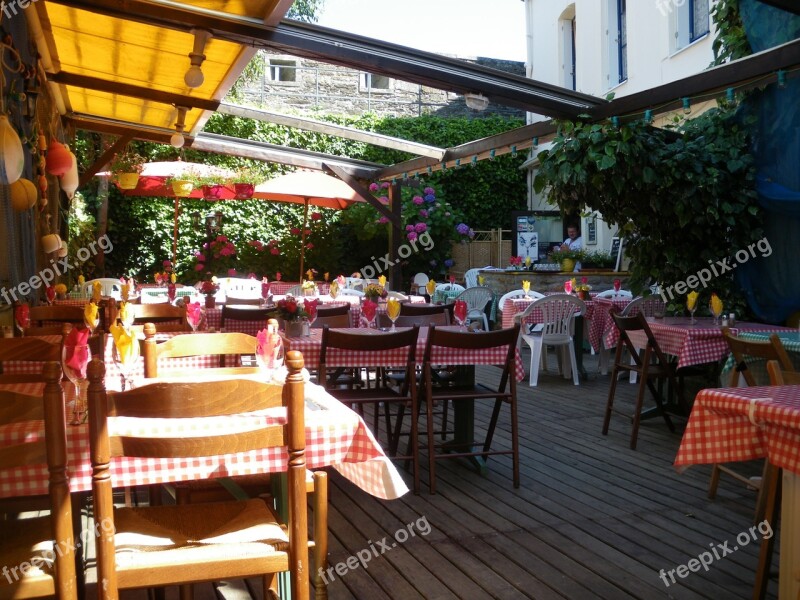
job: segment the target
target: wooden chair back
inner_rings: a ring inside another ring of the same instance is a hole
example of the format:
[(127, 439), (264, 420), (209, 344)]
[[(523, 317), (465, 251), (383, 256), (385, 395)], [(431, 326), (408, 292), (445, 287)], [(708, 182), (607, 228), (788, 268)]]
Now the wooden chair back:
[(334, 305), (321, 305), (317, 307), (317, 314), (318, 318), (327, 317), (337, 315), (350, 315), (351, 307), (349, 303)]
[(770, 385), (800, 385), (800, 373), (792, 370), (783, 370), (780, 361), (773, 359), (767, 361), (767, 368), (770, 378)]
[[(147, 323), (144, 328), (145, 339), (143, 344), (144, 372), (145, 378), (159, 378), (159, 359), (184, 358), (202, 356), (219, 356), (218, 366), (203, 369), (203, 374), (214, 375), (242, 375), (259, 373), (258, 367), (241, 367), (241, 355), (254, 355), (256, 351), (257, 339), (253, 336), (241, 333), (206, 333), (178, 334), (161, 343), (156, 343), (155, 337), (156, 331), (154, 324)], [(169, 377), (197, 376), (198, 369), (179, 370), (171, 368), (168, 372)], [(225, 367), (225, 359), (228, 355), (238, 357), (238, 366)]]
[(274, 308), (252, 308), (227, 304), (222, 306), (220, 322), (220, 328), (223, 329), (230, 326), (230, 321), (263, 321), (265, 328), (268, 319), (273, 315)]
[[(21, 338), (0, 338), (0, 363), (7, 361), (28, 361), (32, 362), (53, 361), (60, 363), (61, 357), (61, 344), (36, 337), (23, 337)], [(0, 384), (38, 382), (43, 381), (43, 375), (41, 371), (36, 373), (26, 374), (6, 373), (0, 374)]]
[[(610, 313), (620, 333), (620, 339), (623, 343), (618, 345), (615, 362), (619, 363), (622, 359), (622, 349), (627, 348), (637, 368), (650, 363), (651, 358), (654, 354), (659, 364), (665, 366), (669, 364), (669, 360), (660, 347), (646, 320), (645, 312), (638, 312), (633, 316), (624, 316), (612, 309)], [(642, 331), (648, 340), (645, 348), (644, 357), (640, 357), (639, 353), (630, 338), (629, 333), (635, 331)]]
[[(0, 425), (43, 419), (45, 436), (37, 441), (27, 441), (0, 448), (0, 469), (14, 469), (46, 463), (49, 471), (49, 488), (50, 516), (4, 525), (3, 546), (10, 552), (3, 551), (3, 564), (11, 565), (31, 564), (34, 558), (41, 560), (42, 568), (22, 571), (19, 577), (0, 577), (0, 598), (31, 598), (51, 596), (67, 600), (75, 600), (77, 596), (77, 584), (73, 543), (72, 513), (68, 478), (66, 470), (67, 459), (65, 402), (61, 385), (62, 371), (59, 363), (50, 361), (43, 366), (42, 378), (45, 382), (43, 398), (0, 390)], [(42, 559), (49, 556), (54, 559), (53, 565)]]
[(415, 316), (436, 314), (438, 313), (447, 312), (449, 316), (449, 323), (454, 321), (453, 315), (454, 307), (453, 303), (439, 305), (418, 303), (401, 303), (400, 312), (400, 316)]
[(175, 306), (169, 303), (159, 303), (157, 304), (144, 304), (132, 305), (134, 317), (134, 324), (156, 323), (160, 332), (177, 331), (192, 331), (186, 319), (186, 306)]
[[(93, 490), (96, 522), (114, 524), (115, 513), (110, 465), (111, 458), (129, 456), (152, 458), (190, 458), (247, 452), (269, 448), (288, 447), (289, 548), (287, 548), (293, 597), (307, 600), (309, 595), (308, 533), (305, 459), (304, 388), (302, 376), (303, 358), (299, 352), (293, 351), (287, 354), (288, 379), (285, 385), (277, 386), (250, 379), (231, 379), (195, 382), (157, 382), (124, 392), (107, 392), (105, 388), (105, 367), (94, 359), (88, 367), (89, 391), (90, 452), (93, 471)], [(106, 597), (117, 598), (119, 587), (137, 587), (157, 576), (161, 585), (206, 580), (209, 572), (221, 575), (227, 567), (231, 571), (228, 576), (260, 575), (264, 572), (239, 573), (236, 569), (268, 569), (264, 560), (230, 562), (223, 543), (218, 553), (213, 553), (213, 541), (203, 555), (203, 569), (198, 569), (196, 564), (182, 564), (174, 557), (161, 559), (156, 549), (148, 561), (118, 568), (115, 553), (115, 527), (99, 528), (96, 545), (98, 580), (103, 582)], [(255, 420), (249, 431), (211, 435), (176, 434), (172, 437), (149, 437), (148, 426), (140, 426), (143, 431), (126, 431), (124, 435), (113, 435), (108, 426), (108, 417), (126, 417), (130, 420), (192, 418), (208, 424), (208, 430), (219, 432), (221, 420), (227, 417), (286, 406), (286, 424), (265, 423)], [(174, 506), (175, 511), (196, 515), (196, 504)], [(139, 511), (158, 510), (166, 507), (147, 507)]]
[(310, 327), (320, 329), (326, 326), (333, 328), (346, 328), (351, 327), (351, 322), (349, 313), (349, 309), (347, 314), (337, 314), (326, 316), (318, 316), (316, 320), (312, 323)]
[[(426, 327), (432, 325), (446, 326), (450, 324), (450, 316), (448, 311), (444, 311), (433, 314), (413, 316), (411, 315), (402, 315), (398, 317), (395, 323), (395, 327), (412, 327), (416, 325), (420, 327)], [(378, 316), (378, 325), (381, 327), (391, 327), (391, 321), (385, 313), (380, 313)]]
[(768, 341), (744, 340), (733, 335), (728, 327), (722, 327), (722, 333), (735, 361), (735, 367), (731, 372), (729, 386), (734, 387), (738, 386), (739, 374), (743, 377), (748, 386), (756, 386), (757, 382), (747, 364), (746, 357), (751, 357), (777, 361), (783, 371), (794, 371), (793, 364), (776, 333), (771, 334)]

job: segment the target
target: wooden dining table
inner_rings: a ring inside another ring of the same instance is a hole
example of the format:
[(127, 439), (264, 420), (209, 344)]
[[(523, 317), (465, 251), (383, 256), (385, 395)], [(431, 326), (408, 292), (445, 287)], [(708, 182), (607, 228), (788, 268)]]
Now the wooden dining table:
[(777, 467), (783, 468), (781, 515), (779, 593), (779, 600), (797, 600), (800, 595), (800, 489), (800, 385), (713, 389), (703, 389), (697, 395), (674, 464), (680, 472), (692, 465), (743, 461), (765, 458)]

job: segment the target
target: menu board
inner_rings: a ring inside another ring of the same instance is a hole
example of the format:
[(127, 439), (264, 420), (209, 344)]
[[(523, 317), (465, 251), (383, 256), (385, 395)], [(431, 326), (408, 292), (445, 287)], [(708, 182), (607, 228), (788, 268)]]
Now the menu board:
[(622, 252), (622, 239), (619, 237), (613, 237), (611, 245), (610, 252), (613, 262), (615, 271), (620, 271), (621, 266)]

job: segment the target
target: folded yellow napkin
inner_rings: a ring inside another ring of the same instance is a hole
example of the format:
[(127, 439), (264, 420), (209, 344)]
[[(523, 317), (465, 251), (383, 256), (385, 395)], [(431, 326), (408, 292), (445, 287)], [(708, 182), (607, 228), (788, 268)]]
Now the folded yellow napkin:
[(83, 275), (79, 275), (77, 280), (79, 285), (83, 285), (85, 282), (85, 278)]
[(113, 337), (117, 351), (117, 355), (120, 362), (126, 365), (132, 364), (139, 357), (139, 343), (131, 331), (122, 326), (114, 324), (110, 326), (109, 329)]
[(133, 323), (135, 317), (134, 312), (132, 308), (128, 302), (121, 302), (119, 306), (118, 317), (121, 322), (122, 322), (123, 326), (128, 327)]
[(436, 287), (436, 282), (432, 279), (431, 278), (426, 285), (426, 289), (428, 293), (428, 294), (432, 296), (435, 291)]
[(699, 295), (697, 291), (691, 291), (687, 296), (687, 307), (689, 311), (693, 311), (696, 307), (697, 299)]
[(93, 302), (97, 303), (100, 301), (102, 293), (102, 284), (96, 281), (93, 284), (92, 298)]
[(339, 290), (339, 286), (336, 280), (335, 280), (330, 283), (329, 288), (329, 294), (332, 298), (336, 298), (338, 294)]
[(712, 310), (712, 314), (716, 315), (720, 315), (723, 310), (723, 304), (720, 298), (715, 294), (717, 293), (712, 293), (710, 305)]
[(122, 284), (121, 287), (121, 297), (123, 301), (127, 301), (129, 297), (129, 294), (130, 288), (128, 284)]
[(387, 279), (385, 275), (380, 275), (378, 278), (378, 284), (385, 288)]
[(87, 326), (91, 328), (95, 327), (97, 323), (98, 319), (98, 305), (93, 301), (86, 304), (84, 308), (84, 320)]
[(522, 288), (526, 295), (529, 292), (530, 288), (530, 281), (526, 280), (522, 280)]

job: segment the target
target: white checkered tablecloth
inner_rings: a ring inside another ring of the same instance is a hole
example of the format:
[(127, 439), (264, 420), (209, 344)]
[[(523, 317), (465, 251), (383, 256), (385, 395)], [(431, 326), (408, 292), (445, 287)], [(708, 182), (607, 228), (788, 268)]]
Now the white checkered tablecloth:
[[(688, 317), (667, 317), (659, 319), (648, 317), (647, 321), (659, 346), (664, 353), (678, 357), (678, 368), (718, 361), (728, 355), (729, 349), (722, 335), (721, 326), (713, 324), (712, 318), (697, 318), (693, 325)], [(766, 324), (738, 322), (730, 331), (735, 335), (741, 331), (763, 332), (786, 331), (788, 328)], [(630, 338), (636, 348), (643, 349), (646, 343), (646, 336), (641, 332), (630, 332)]]
[[(361, 418), (314, 384), (306, 384), (306, 459), (309, 469), (332, 466), (360, 488), (379, 498), (393, 500), (409, 491), (399, 474)], [(118, 487), (262, 473), (275, 473), (287, 470), (288, 457), (285, 447), (239, 454), (186, 459), (118, 459), (111, 462), (112, 484)], [(91, 490), (91, 474), (88, 425), (67, 426), (68, 466), (71, 492)], [(48, 479), (46, 466), (0, 471), (0, 497), (8, 497), (46, 494)], [(285, 410), (279, 409), (265, 414), (215, 419), (212, 430), (207, 423), (191, 419), (180, 420), (179, 429), (191, 435), (219, 434), (225, 431), (237, 431), (248, 428), (253, 421), (284, 422)], [(26, 440), (40, 439), (44, 434), (42, 421), (31, 421), (0, 427), (0, 447)], [(136, 427), (152, 436), (167, 435), (163, 419), (143, 419)], [(25, 393), (41, 393), (42, 384), (17, 384), (0, 387)], [(130, 423), (117, 422), (118, 431), (125, 431)]]
[[(330, 351), (327, 361), (327, 366), (356, 367), (403, 366), (407, 358), (407, 351), (401, 348), (389, 351), (373, 352), (369, 350), (369, 336), (382, 335), (381, 331), (374, 329), (352, 328), (351, 332), (365, 335), (364, 349), (355, 351), (335, 349)], [(433, 347), (432, 359), (436, 364), (459, 365), (499, 365), (505, 363), (506, 353), (503, 347), (481, 350), (474, 350)], [(312, 329), (309, 337), (285, 338), (285, 349), (301, 351), (307, 364), (313, 367), (319, 363), (322, 330)], [(416, 359), (421, 364), (427, 339), (427, 328), (420, 328), (416, 351)], [(517, 381), (523, 380), (525, 376), (524, 366), (518, 351), (516, 351), (515, 374)]]
[(767, 386), (761, 387), (713, 389), (701, 390), (696, 397), (674, 464), (681, 469), (694, 464), (723, 463), (750, 460), (766, 456), (776, 466), (800, 474), (800, 386)]

